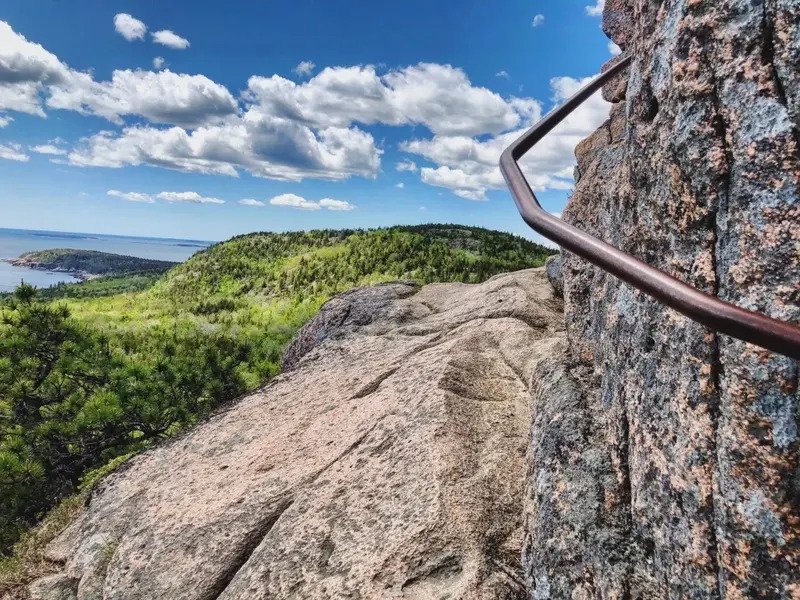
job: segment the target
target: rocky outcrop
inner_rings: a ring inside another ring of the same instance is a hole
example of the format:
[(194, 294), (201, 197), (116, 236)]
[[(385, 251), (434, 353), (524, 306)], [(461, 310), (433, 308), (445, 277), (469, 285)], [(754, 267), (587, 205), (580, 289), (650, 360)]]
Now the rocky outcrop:
[(355, 328), (369, 324), (377, 319), (384, 318), (393, 305), (393, 301), (411, 296), (418, 292), (420, 286), (413, 281), (373, 285), (369, 287), (358, 288), (341, 294), (326, 302), (320, 310), (297, 334), (287, 346), (282, 356), (282, 371), (287, 372), (296, 368), (302, 358), (327, 338), (340, 338), (351, 333)]
[[(798, 438), (798, 364), (793, 360), (709, 331), (566, 252), (563, 265), (568, 348), (561, 362), (542, 364), (535, 395), (533, 438), (526, 495), (527, 529), (526, 570), (533, 598), (799, 598), (800, 594), (800, 445)], [(613, 104), (609, 121), (578, 149), (580, 181), (564, 214), (565, 219), (697, 287), (742, 306), (783, 319), (800, 321), (800, 156), (798, 145), (800, 126), (800, 3), (775, 0), (664, 0), (607, 0), (603, 28), (634, 57), (625, 82), (612, 82), (603, 93)]]
[(48, 547), (48, 556), (60, 564), (62, 571), (32, 585), (38, 598), (207, 600), (214, 599), (512, 599), (525, 598), (520, 561), (524, 459), (530, 420), (530, 375), (563, 339), (562, 301), (554, 295), (542, 268), (495, 277), (483, 284), (390, 285), (357, 290), (332, 301), (298, 338), (290, 371), (179, 438), (140, 455), (99, 484), (83, 514)]

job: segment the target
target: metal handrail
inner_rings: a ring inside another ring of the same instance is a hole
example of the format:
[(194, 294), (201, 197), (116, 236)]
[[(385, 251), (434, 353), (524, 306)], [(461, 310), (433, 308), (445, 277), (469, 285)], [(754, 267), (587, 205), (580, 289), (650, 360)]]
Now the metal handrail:
[(800, 359), (800, 327), (794, 324), (774, 319), (763, 314), (746, 310), (694, 288), (669, 274), (651, 266), (635, 257), (608, 244), (546, 212), (541, 206), (517, 163), (529, 150), (575, 109), (606, 83), (621, 72), (630, 62), (630, 57), (626, 57), (590, 82), (562, 105), (547, 115), (520, 137), (503, 152), (500, 161), (501, 170), (523, 219), (532, 229), (563, 247), (688, 317), (714, 330), (793, 358)]

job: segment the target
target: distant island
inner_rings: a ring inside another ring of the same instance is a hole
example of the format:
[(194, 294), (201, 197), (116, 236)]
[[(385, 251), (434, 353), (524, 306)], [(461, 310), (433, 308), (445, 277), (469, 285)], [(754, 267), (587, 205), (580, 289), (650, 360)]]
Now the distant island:
[(87, 280), (102, 276), (135, 273), (163, 273), (179, 263), (174, 262), (128, 256), (92, 250), (84, 250), (64, 248), (27, 252), (16, 258), (7, 260), (11, 265), (45, 271), (69, 273), (81, 280)]

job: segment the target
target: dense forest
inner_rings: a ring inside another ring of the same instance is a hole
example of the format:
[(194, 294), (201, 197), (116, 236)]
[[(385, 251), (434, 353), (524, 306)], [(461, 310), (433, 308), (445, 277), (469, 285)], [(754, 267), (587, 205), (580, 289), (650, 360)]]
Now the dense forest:
[(332, 295), (355, 286), (403, 278), (427, 282), (442, 281), (480, 282), (497, 273), (541, 265), (553, 251), (516, 236), (472, 227), (434, 225), (370, 230), (323, 230), (306, 232), (249, 234), (216, 244), (161, 275), (140, 272), (106, 277), (39, 291), (24, 285), (3, 300), (0, 330), (0, 553), (8, 553), (19, 536), (56, 504), (96, 474), (207, 416), (218, 406), (263, 383), (278, 372), (282, 349), (301, 325)]

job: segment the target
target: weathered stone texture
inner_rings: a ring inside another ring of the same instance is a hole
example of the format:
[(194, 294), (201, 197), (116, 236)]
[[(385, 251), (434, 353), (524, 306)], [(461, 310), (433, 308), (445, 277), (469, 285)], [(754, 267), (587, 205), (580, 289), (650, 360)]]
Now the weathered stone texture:
[(558, 296), (563, 296), (563, 285), (562, 262), (563, 257), (560, 253), (549, 257), (546, 261), (545, 266), (546, 276)]
[[(569, 349), (561, 380), (541, 389), (538, 404), (558, 398), (583, 426), (577, 438), (536, 414), (528, 495), (529, 546), (543, 534), (587, 525), (568, 550), (576, 565), (544, 553), (528, 552), (527, 565), (534, 588), (530, 597), (632, 598), (800, 598), (800, 474), (798, 434), (798, 363), (705, 329), (566, 252), (563, 267)], [(618, 99), (609, 122), (577, 149), (580, 178), (564, 218), (697, 287), (741, 306), (800, 322), (800, 157), (798, 150), (800, 3), (795, 0), (633, 0), (609, 3), (604, 21), (614, 40), (634, 56), (626, 86), (613, 85), (606, 97)], [(573, 470), (547, 501), (534, 485), (547, 474), (548, 436), (561, 440), (571, 450), (551, 475)], [(587, 468), (597, 473), (585, 486), (595, 505), (571, 503), (560, 496), (582, 481)]]
[(554, 294), (542, 268), (494, 277), (483, 284), (388, 285), (357, 290), (333, 300), (297, 339), (306, 340), (291, 370), (179, 438), (139, 456), (100, 483), (84, 513), (48, 549), (49, 558), (62, 564), (61, 574), (33, 584), (43, 600), (61, 599), (62, 591), (77, 590), (77, 600), (103, 599), (240, 600), (392, 599), (509, 600), (525, 597), (520, 556), (523, 535), (521, 505), (530, 415), (530, 374), (565, 339), (561, 300)]

